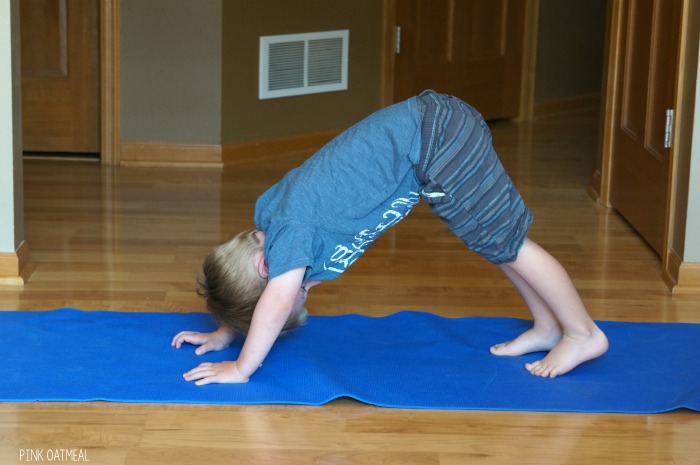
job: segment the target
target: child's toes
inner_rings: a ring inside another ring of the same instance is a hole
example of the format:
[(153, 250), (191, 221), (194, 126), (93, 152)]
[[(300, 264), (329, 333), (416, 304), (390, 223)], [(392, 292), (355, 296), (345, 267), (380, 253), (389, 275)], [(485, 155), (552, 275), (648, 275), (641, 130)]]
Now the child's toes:
[(490, 349), (490, 353), (494, 355), (500, 355), (504, 352), (503, 351), (502, 349), (508, 344), (504, 342), (505, 343), (501, 343), (491, 346)]
[(525, 365), (525, 367), (532, 375), (537, 376), (544, 377), (548, 377), (551, 369), (545, 365), (541, 361), (538, 361)]

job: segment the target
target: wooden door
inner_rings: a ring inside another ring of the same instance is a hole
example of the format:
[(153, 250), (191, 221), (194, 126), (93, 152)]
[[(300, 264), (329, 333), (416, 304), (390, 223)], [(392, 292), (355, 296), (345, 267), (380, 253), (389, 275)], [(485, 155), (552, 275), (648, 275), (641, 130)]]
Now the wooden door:
[(666, 143), (667, 110), (673, 108), (676, 89), (682, 0), (624, 0), (620, 5), (619, 17), (620, 37), (617, 47), (619, 58), (616, 64), (617, 78), (615, 97), (617, 111), (613, 122), (614, 126), (610, 186), (610, 202), (662, 257), (666, 248), (666, 225), (670, 194), (671, 150)]
[(518, 117), (521, 86), (521, 71), (523, 59), (523, 43), (525, 20), (525, 2), (521, 0), (396, 0), (395, 15), (400, 32), (399, 46), (395, 57), (394, 80), (394, 101), (401, 101), (428, 88), (457, 96), (477, 108), (488, 119)]
[(99, 13), (99, 0), (20, 0), (20, 13), (22, 77), (23, 140), (24, 151), (59, 152), (100, 152), (100, 118)]

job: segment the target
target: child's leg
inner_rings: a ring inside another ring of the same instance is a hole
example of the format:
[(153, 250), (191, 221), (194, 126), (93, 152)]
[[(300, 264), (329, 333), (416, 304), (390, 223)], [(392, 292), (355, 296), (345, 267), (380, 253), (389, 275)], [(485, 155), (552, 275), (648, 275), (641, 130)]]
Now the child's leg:
[(490, 350), (492, 354), (502, 356), (518, 356), (532, 352), (549, 351), (559, 342), (562, 336), (562, 330), (556, 318), (549, 307), (531, 287), (512, 269), (506, 265), (502, 265), (502, 270), (523, 298), (533, 317), (534, 323), (533, 327), (513, 340), (494, 345)]
[[(534, 318), (536, 331), (527, 332), (504, 346), (502, 350), (509, 345), (513, 345), (513, 353), (524, 351), (528, 345), (536, 350), (538, 346), (545, 348), (552, 343), (554, 337), (551, 331), (541, 331), (540, 328), (552, 328), (552, 316), (561, 328), (561, 338), (544, 359), (526, 365), (526, 369), (535, 375), (546, 377), (554, 377), (565, 373), (584, 362), (600, 356), (607, 350), (608, 344), (607, 339), (590, 317), (580, 297), (566, 271), (556, 259), (531, 240), (527, 238), (515, 261), (501, 266), (529, 305)], [(494, 353), (501, 355), (498, 348)]]

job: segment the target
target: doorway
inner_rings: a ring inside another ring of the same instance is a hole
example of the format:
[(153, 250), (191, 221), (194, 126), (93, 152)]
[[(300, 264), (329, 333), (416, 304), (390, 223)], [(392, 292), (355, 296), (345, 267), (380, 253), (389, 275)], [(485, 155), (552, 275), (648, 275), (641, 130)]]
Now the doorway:
[(25, 152), (37, 152), (49, 154), (74, 154), (82, 156), (99, 156), (100, 136), (100, 88), (99, 5), (96, 0), (23, 0), (20, 4), (23, 133), (23, 147)]
[(519, 116), (522, 87), (524, 44), (526, 21), (526, 2), (518, 0), (429, 0), (394, 0), (394, 69), (393, 90), (394, 102), (404, 100), (428, 88), (458, 97), (474, 106), (488, 119), (507, 119)]
[(606, 104), (599, 194), (601, 203), (615, 208), (631, 225), (661, 258), (664, 271), (668, 266), (667, 255), (673, 218), (671, 210), (675, 174), (673, 170), (675, 153), (672, 131), (680, 114), (677, 101), (681, 60), (679, 53), (682, 39), (685, 0), (622, 0), (612, 2)]
[(23, 111), (23, 136), (24, 150), (43, 153), (72, 154), (95, 154), (103, 164), (113, 164), (117, 161), (119, 146), (119, 35), (118, 37), (120, 0), (21, 0), (20, 5)]

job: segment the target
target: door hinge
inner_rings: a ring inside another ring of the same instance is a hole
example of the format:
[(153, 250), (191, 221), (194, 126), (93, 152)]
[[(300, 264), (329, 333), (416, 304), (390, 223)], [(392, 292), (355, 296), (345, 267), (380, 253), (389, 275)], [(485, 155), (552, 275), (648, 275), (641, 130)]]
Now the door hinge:
[(395, 54), (399, 54), (401, 50), (401, 27), (402, 26), (398, 25), (395, 28), (395, 44), (394, 42), (395, 48)]
[(674, 109), (667, 109), (666, 112), (665, 135), (664, 140), (664, 148), (670, 148), (672, 143), (673, 122), (674, 114)]

